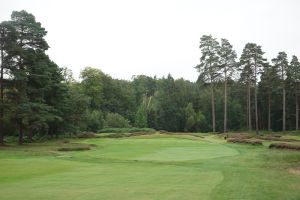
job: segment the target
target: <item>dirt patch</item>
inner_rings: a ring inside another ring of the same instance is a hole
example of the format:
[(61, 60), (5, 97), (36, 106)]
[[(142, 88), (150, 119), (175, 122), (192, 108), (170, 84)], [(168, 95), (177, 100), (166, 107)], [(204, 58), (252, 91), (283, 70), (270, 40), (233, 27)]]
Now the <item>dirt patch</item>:
[(253, 137), (253, 135), (242, 133), (230, 133), (226, 135), (225, 135), (224, 139), (249, 139)]
[(295, 144), (283, 143), (273, 143), (269, 145), (269, 148), (272, 149), (272, 148), (279, 149), (287, 149), (300, 151), (300, 145)]
[(288, 172), (292, 174), (300, 176), (300, 168), (290, 168), (292, 169), (288, 169)]
[(300, 190), (300, 185), (298, 184), (292, 184), (291, 183), (290, 188), (296, 190)]
[(246, 139), (234, 138), (229, 138), (228, 137), (227, 142), (232, 143), (246, 144), (257, 145), (262, 145), (262, 142), (261, 141), (253, 140)]

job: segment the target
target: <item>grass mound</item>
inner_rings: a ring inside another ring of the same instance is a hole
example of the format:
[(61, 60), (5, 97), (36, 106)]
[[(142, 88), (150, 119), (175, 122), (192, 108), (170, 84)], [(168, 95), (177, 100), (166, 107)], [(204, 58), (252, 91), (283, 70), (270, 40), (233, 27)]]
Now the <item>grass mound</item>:
[(91, 132), (82, 132), (76, 135), (78, 136), (76, 137), (81, 138), (96, 138), (97, 137), (95, 133)]
[(282, 136), (280, 135), (266, 135), (264, 136), (259, 136), (255, 137), (258, 139), (265, 140), (275, 141), (290, 142), (295, 142), (300, 141), (296, 139), (286, 138), (282, 138)]
[(228, 136), (225, 136), (225, 139), (238, 139), (242, 140), (245, 139), (249, 139), (253, 137), (252, 135), (244, 133), (229, 133)]
[(269, 145), (270, 150), (271, 149), (275, 148), (276, 149), (285, 149), (296, 150), (300, 151), (300, 145), (298, 144), (281, 143), (280, 143), (273, 143)]
[(180, 133), (170, 132), (162, 130), (159, 131), (160, 134), (175, 135), (187, 135), (201, 138), (205, 138), (205, 137), (196, 133)]
[(126, 137), (139, 136), (152, 134), (155, 132), (135, 132), (131, 133), (116, 133), (103, 136), (99, 136), (102, 138), (121, 138)]
[(253, 140), (246, 139), (234, 138), (231, 138), (227, 139), (227, 142), (234, 143), (245, 144), (258, 145), (262, 145), (262, 142), (261, 141)]
[(90, 147), (86, 146), (78, 146), (74, 147), (63, 147), (56, 149), (59, 151), (81, 151), (90, 150)]
[(100, 133), (128, 133), (143, 132), (147, 132), (151, 133), (155, 132), (155, 130), (151, 128), (139, 128), (134, 127), (130, 128), (105, 128), (98, 131)]

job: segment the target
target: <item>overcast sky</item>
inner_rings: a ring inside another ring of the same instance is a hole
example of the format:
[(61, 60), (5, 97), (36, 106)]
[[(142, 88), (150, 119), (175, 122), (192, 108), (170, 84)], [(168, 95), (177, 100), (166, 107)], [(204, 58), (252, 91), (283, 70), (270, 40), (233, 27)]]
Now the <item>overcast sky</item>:
[(199, 44), (200, 37), (204, 34), (211, 34), (215, 37), (228, 39), (233, 45), (239, 56), (246, 42), (254, 42), (262, 46), (265, 55), (269, 60), (277, 55), (278, 51), (286, 51), (289, 55), (289, 59), (293, 55), (300, 57), (300, 1), (296, 0), (185, 0), (178, 1), (174, 0), (102, 0), (0, 0), (0, 21), (9, 20), (12, 10), (25, 10), (35, 15), (37, 21), (41, 22), (48, 32), (46, 39), (51, 48), (47, 52), (54, 61), (60, 66), (65, 66), (71, 69), (77, 79), (81, 69), (87, 66), (98, 68), (115, 78), (124, 79), (131, 79), (132, 75), (142, 74), (160, 77), (169, 73), (176, 78), (182, 77), (193, 81), (197, 79), (198, 74), (194, 68), (199, 62), (200, 55)]

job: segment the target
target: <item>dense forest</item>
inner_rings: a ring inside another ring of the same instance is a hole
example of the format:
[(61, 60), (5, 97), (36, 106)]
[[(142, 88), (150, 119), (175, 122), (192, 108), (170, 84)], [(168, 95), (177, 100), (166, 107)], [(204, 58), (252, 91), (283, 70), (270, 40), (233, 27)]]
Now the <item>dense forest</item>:
[(30, 142), (36, 137), (57, 137), (61, 135), (75, 134), (81, 131), (89, 131), (96, 132), (104, 128), (144, 127), (175, 132), (223, 132), (239, 130), (262, 130), (275, 131), (298, 130), (299, 113), (298, 86), (300, 79), (300, 63), (295, 55), (290, 61), (286, 52), (279, 52), (277, 57), (268, 62), (264, 55), (262, 47), (254, 43), (247, 43), (244, 48), (239, 58), (229, 41), (225, 39), (218, 40), (210, 35), (205, 35), (200, 38), (200, 63), (196, 66), (185, 66), (195, 68), (195, 73), (199, 73), (199, 79), (194, 82), (182, 79), (174, 79), (170, 74), (163, 78), (151, 77), (144, 75), (133, 76), (131, 81), (115, 79), (96, 68), (88, 67), (82, 69), (79, 82), (74, 79), (70, 70), (65, 67), (60, 67), (45, 54), (49, 46), (45, 38), (47, 32), (31, 13), (24, 11), (13, 11), (10, 20), (1, 22), (0, 29), (1, 73), (0, 84), (1, 89), (0, 98), (0, 145), (4, 144), (4, 137), (12, 136), (17, 137), (20, 144), (26, 141)]

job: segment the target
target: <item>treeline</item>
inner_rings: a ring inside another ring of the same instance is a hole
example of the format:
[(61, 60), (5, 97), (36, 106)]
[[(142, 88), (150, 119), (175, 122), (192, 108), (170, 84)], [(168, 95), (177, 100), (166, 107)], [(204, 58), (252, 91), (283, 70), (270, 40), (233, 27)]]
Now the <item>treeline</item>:
[[(253, 126), (257, 134), (260, 129), (275, 130), (298, 130), (299, 119), (298, 92), (299, 94), (298, 84), (300, 77), (300, 64), (297, 57), (294, 55), (289, 63), (286, 52), (279, 52), (277, 57), (268, 62), (264, 55), (261, 46), (254, 43), (247, 43), (244, 48), (239, 60), (236, 59), (237, 56), (228, 40), (222, 38), (220, 43), (210, 35), (203, 35), (200, 40), (200, 47), (202, 55), (200, 59), (200, 64), (196, 67), (200, 73), (199, 80), (205, 83), (209, 82), (211, 97), (212, 128), (215, 133), (216, 128), (215, 119), (216, 121), (215, 100), (215, 85), (221, 82), (224, 86), (224, 114), (223, 131), (227, 132), (227, 102), (231, 101), (238, 100), (240, 105), (245, 108), (243, 113), (243, 118), (246, 122), (246, 128), (251, 131)], [(236, 96), (232, 97), (227, 101), (227, 84), (230, 78), (233, 82), (235, 90), (238, 89)], [(240, 123), (241, 128), (244, 127)]]
[(281, 52), (270, 63), (264, 58), (261, 46), (253, 43), (246, 44), (239, 61), (231, 44), (225, 39), (218, 40), (209, 35), (202, 36), (200, 40), (201, 57), (199, 66), (194, 67), (200, 72), (198, 80), (194, 82), (182, 79), (174, 79), (171, 75), (161, 78), (151, 77), (143, 75), (133, 76), (131, 81), (114, 79), (100, 70), (89, 67), (82, 70), (80, 76), (80, 81), (75, 81), (70, 70), (66, 68), (60, 68), (45, 53), (49, 47), (45, 39), (46, 31), (32, 14), (22, 11), (18, 12), (14, 11), (9, 21), (5, 21), (0, 24), (1, 75), (0, 82), (1, 91), (0, 114), (0, 144), (4, 145), (4, 136), (17, 136), (20, 144), (25, 140), (29, 142), (35, 137), (57, 137), (61, 135), (72, 134), (82, 131), (91, 131), (96, 132), (102, 128), (141, 127), (147, 127), (159, 130), (176, 131), (226, 132), (236, 130), (267, 130), (271, 131), (288, 130), (298, 130), (299, 115), (298, 110), (298, 84), (300, 77), (300, 63), (295, 55), (289, 63), (286, 52)]

